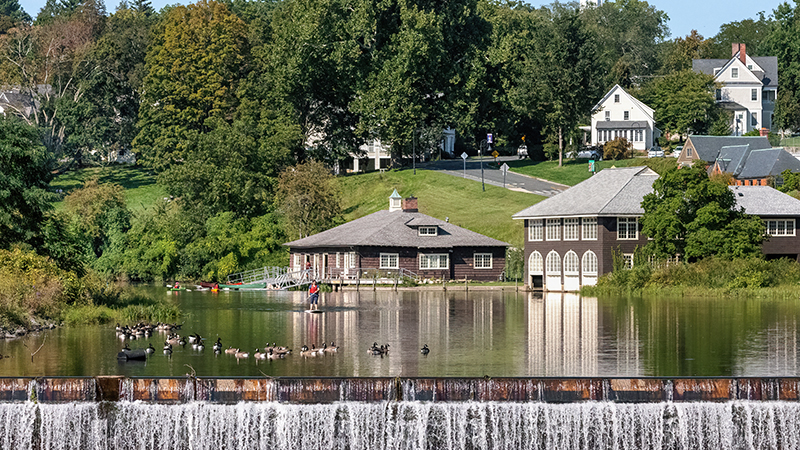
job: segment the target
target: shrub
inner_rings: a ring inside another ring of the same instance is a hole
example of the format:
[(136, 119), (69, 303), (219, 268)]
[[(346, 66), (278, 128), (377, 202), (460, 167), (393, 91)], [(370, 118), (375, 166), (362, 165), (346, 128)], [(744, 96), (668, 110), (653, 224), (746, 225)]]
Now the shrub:
[(615, 160), (628, 159), (632, 156), (633, 145), (626, 139), (622, 137), (618, 137), (611, 141), (606, 142), (603, 148), (604, 154), (603, 158), (607, 160), (611, 159)]

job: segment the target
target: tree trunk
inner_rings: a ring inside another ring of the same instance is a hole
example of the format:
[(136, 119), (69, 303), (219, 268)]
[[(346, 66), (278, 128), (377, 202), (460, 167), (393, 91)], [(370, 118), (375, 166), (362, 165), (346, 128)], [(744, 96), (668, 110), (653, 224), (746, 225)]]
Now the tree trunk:
[(559, 167), (562, 167), (563, 161), (563, 136), (562, 129), (563, 128), (559, 127), (559, 146), (558, 144), (559, 152)]

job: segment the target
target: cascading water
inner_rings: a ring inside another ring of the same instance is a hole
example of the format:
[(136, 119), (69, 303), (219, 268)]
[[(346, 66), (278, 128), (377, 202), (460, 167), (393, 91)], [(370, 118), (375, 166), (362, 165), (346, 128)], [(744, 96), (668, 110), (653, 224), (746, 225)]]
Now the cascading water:
[(0, 449), (18, 450), (35, 448), (65, 450), (73, 449), (146, 450), (175, 449), (200, 450), (237, 449), (347, 449), (352, 450), (401, 449), (486, 450), (593, 449), (800, 449), (800, 405), (786, 402), (752, 402), (748, 401), (626, 404), (609, 402), (554, 404), (535, 402), (344, 402), (329, 404), (302, 405), (272, 402), (245, 402), (229, 405), (202, 402), (168, 405), (121, 401), (44, 404), (30, 402), (0, 403)]

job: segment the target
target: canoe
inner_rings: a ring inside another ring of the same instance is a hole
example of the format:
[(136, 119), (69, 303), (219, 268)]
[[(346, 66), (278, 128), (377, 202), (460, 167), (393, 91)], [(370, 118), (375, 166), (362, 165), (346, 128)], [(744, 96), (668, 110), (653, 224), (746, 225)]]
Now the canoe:
[(179, 288), (170, 288), (167, 290), (172, 291), (185, 291), (186, 289), (185, 287), (181, 287)]

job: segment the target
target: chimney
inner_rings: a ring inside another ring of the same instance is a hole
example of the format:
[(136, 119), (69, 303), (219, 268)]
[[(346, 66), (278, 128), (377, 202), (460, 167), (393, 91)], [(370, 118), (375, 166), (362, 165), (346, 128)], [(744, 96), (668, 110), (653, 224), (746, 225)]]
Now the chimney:
[(746, 65), (746, 44), (742, 43), (733, 43), (732, 46), (732, 57), (739, 53), (739, 58), (742, 63)]
[(402, 208), (403, 212), (418, 212), (418, 207), (417, 198), (412, 196), (407, 198), (403, 199), (402, 204)]

